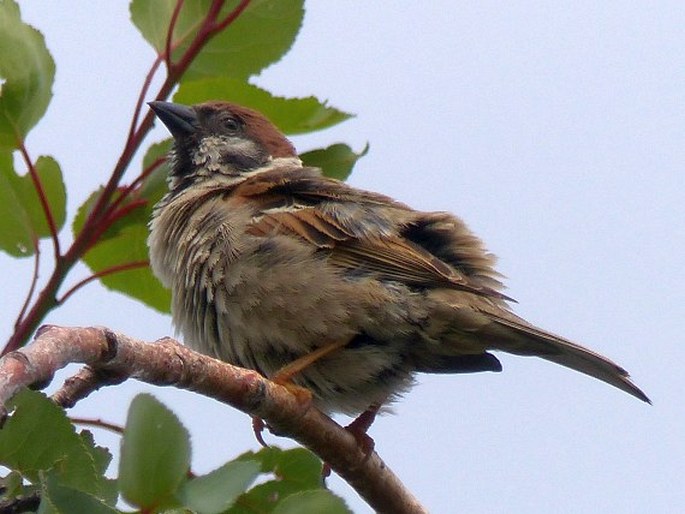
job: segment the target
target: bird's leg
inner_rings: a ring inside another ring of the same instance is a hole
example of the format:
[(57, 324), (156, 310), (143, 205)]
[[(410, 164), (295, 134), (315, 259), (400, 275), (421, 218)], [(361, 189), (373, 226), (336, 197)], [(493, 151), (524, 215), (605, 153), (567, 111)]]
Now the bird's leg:
[[(329, 343), (303, 356), (296, 359), (283, 367), (270, 377), (271, 381), (276, 383), (285, 387), (303, 403), (310, 402), (312, 397), (311, 392), (306, 388), (295, 385), (292, 381), (293, 376), (294, 376), (318, 360), (349, 344), (349, 340), (344, 340), (340, 342)], [(252, 420), (253, 429), (256, 439), (262, 446), (267, 447), (262, 435), (263, 431), (266, 426), (263, 420), (257, 417), (253, 417)]]
[(283, 385), (289, 384), (293, 376), (299, 373), (311, 365), (318, 360), (334, 352), (348, 344), (351, 340), (342, 340), (329, 343), (307, 354), (300, 357), (279, 369), (270, 379), (274, 382)]
[[(318, 349), (303, 356), (286, 365), (273, 375), (271, 380), (282, 385), (292, 387), (291, 378), (318, 360), (340, 349), (348, 344), (350, 340), (343, 340), (326, 344)], [(372, 438), (367, 434), (368, 430), (374, 421), (380, 409), (382, 402), (380, 402), (372, 405), (348, 425), (345, 427), (355, 438), (367, 457), (373, 452), (375, 444)]]

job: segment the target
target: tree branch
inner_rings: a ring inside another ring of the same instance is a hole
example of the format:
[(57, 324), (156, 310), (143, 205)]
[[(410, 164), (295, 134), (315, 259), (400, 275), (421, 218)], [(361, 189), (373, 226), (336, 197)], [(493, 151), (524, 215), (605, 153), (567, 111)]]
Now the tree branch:
[[(77, 381), (65, 385), (65, 390), (79, 390), (82, 397), (100, 386), (133, 378), (155, 385), (173, 386), (197, 392), (230, 405), (250, 415), (264, 419), (275, 432), (291, 437), (313, 451), (344, 479), (379, 513), (423, 513), (427, 512), (398, 479), (375, 452), (367, 456), (352, 434), (313, 407), (310, 401), (282, 386), (269, 381), (254, 371), (239, 368), (198, 353), (169, 338), (150, 344), (104, 328), (70, 328), (47, 326), (39, 330), (33, 344), (7, 355), (0, 360), (0, 405), (4, 405), (21, 387), (50, 380), (56, 371), (71, 363), (82, 363), (89, 366)], [(2, 407), (0, 414), (4, 420), (8, 412)]]

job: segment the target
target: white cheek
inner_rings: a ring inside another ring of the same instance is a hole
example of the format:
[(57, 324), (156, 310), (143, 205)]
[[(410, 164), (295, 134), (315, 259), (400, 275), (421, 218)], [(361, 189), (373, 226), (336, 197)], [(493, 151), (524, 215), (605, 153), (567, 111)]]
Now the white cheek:
[(255, 159), (260, 155), (260, 148), (252, 141), (248, 139), (233, 137), (209, 136), (202, 139), (192, 156), (192, 161), (194, 165), (203, 167), (211, 171), (220, 171), (225, 165), (225, 156), (232, 155)]
[(209, 136), (201, 140), (197, 148), (193, 153), (192, 158), (193, 165), (204, 167), (215, 170), (219, 168), (222, 154), (221, 149), (227, 145), (227, 142), (221, 138), (213, 136)]

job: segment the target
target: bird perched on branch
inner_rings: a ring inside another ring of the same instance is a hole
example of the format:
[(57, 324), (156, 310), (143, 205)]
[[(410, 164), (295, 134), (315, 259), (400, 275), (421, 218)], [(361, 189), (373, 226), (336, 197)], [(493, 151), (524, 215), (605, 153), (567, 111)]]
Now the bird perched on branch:
[(170, 157), (169, 191), (154, 209), (149, 240), (152, 270), (172, 292), (172, 319), (188, 345), (201, 352), (242, 367), (253, 369), (272, 379), (309, 389), (316, 405), (324, 411), (355, 415), (391, 402), (410, 388), (417, 373), (464, 373), (502, 370), (491, 350), (540, 357), (590, 375), (647, 402), (647, 396), (629, 380), (627, 372), (612, 361), (584, 347), (535, 327), (511, 311), (491, 255), (461, 220), (446, 212), (420, 212), (381, 194), (361, 190), (322, 175), (320, 169), (303, 166), (293, 146), (275, 126), (259, 113), (231, 103), (211, 102), (190, 107), (166, 102), (151, 102), (151, 108), (176, 139)]

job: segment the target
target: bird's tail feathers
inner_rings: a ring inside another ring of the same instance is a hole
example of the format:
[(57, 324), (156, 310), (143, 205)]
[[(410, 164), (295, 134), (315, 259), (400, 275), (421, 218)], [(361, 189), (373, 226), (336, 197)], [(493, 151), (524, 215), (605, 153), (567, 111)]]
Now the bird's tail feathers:
[(539, 357), (575, 370), (603, 381), (628, 393), (643, 401), (651, 404), (650, 400), (643, 391), (632, 382), (627, 371), (609, 359), (582, 346), (528, 324), (522, 320), (510, 319), (489, 315), (491, 322), (500, 328), (496, 331), (494, 348), (510, 353), (521, 355), (531, 355)]

